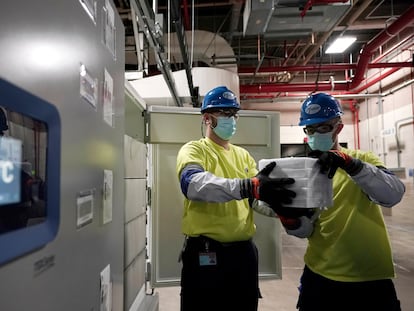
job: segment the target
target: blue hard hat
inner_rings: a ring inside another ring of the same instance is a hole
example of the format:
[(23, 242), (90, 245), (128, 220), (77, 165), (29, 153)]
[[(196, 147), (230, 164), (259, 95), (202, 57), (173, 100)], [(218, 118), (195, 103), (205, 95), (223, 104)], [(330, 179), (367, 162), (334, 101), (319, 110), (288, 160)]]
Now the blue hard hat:
[(234, 93), (224, 86), (220, 86), (210, 90), (205, 96), (201, 107), (201, 111), (203, 114), (206, 110), (215, 109), (235, 109), (239, 110), (240, 106)]
[(343, 112), (339, 102), (332, 96), (328, 94), (324, 93), (319, 93), (317, 94), (313, 94), (306, 98), (302, 105), (299, 126), (316, 124), (318, 123), (322, 123), (340, 116), (343, 115)]

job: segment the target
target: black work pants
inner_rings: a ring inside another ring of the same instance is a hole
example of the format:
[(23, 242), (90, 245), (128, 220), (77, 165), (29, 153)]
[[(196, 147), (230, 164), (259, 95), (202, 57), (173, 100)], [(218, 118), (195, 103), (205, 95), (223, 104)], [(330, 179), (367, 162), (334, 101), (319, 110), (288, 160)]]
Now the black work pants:
[(256, 246), (251, 240), (247, 241), (230, 243), (221, 243), (205, 237), (199, 237), (195, 238), (188, 238), (182, 254), (181, 297), (181, 311), (222, 311), (226, 310), (251, 311), (256, 311), (258, 306), (258, 299), (260, 295), (258, 279), (258, 254)]
[(301, 279), (300, 293), (297, 307), (299, 311), (370, 311), (401, 311), (400, 303), (397, 297), (394, 285), (391, 279), (378, 280), (362, 282), (340, 282), (331, 280), (315, 273), (305, 266)]

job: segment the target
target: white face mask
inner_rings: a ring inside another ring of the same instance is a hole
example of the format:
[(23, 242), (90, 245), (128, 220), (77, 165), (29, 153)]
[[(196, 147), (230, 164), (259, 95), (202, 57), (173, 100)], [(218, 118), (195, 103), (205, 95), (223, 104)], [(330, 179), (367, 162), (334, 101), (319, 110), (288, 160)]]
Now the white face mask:
[(224, 140), (228, 140), (235, 134), (236, 130), (236, 121), (234, 117), (216, 117), (217, 122), (216, 127), (213, 128), (213, 130), (217, 136)]
[(313, 150), (327, 151), (331, 149), (333, 147), (334, 143), (333, 139), (332, 138), (334, 130), (330, 132), (326, 133), (321, 133), (315, 132), (315, 133), (311, 135), (307, 135), (308, 137), (308, 142), (309, 147)]

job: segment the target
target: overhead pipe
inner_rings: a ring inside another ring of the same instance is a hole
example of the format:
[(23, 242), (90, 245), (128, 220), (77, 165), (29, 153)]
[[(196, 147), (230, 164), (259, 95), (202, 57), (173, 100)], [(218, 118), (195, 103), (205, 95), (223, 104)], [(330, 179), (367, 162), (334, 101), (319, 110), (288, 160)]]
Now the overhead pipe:
[(136, 15), (139, 18), (133, 23), (138, 22), (141, 28), (145, 30), (145, 34), (148, 41), (150, 45), (154, 50), (157, 63), (166, 83), (172, 97), (177, 106), (183, 106), (177, 92), (174, 79), (171, 70), (169, 63), (165, 57), (163, 52), (159, 40), (161, 35), (156, 30), (154, 19), (153, 20), (154, 12), (147, 5), (146, 1), (142, 0), (131, 0), (131, 5), (135, 11)]
[[(294, 84), (270, 84), (248, 85), (244, 85), (240, 86), (240, 94), (257, 94), (266, 93), (289, 92), (309, 92), (315, 90), (315, 83), (298, 83)], [(359, 88), (349, 92), (349, 84), (346, 82), (336, 82), (333, 90), (330, 82), (319, 82), (317, 86), (317, 91), (324, 91), (328, 92), (339, 91), (355, 94), (357, 94), (382, 80), (395, 72), (401, 68), (392, 68), (378, 77), (370, 81)], [(273, 96), (269, 96), (269, 98), (273, 98)]]
[[(316, 45), (313, 44), (314, 39), (314, 35), (312, 34), (311, 40), (311, 44), (307, 45), (297, 56), (295, 61), (294, 64), (296, 65), (308, 49), (312, 49), (311, 50), (308, 54), (308, 55), (302, 63), (303, 64), (307, 64), (307, 63), (313, 56), (318, 50), (321, 45), (326, 41), (333, 31), (335, 29), (333, 28), (329, 31), (324, 33), (321, 38), (320, 37)], [(337, 1), (323, 0), (322, 2), (325, 4), (337, 2), (343, 2), (341, 1)], [(315, 86), (314, 86), (309, 90), (309, 89), (305, 91), (315, 91)], [(316, 3), (316, 1), (311, 1), (312, 3)], [(317, 90), (321, 90), (318, 86)], [(293, 77), (293, 75), (291, 79), (292, 81)], [(290, 84), (286, 84), (284, 85), (288, 85)], [(310, 3), (309, 0), (308, 3)], [(345, 2), (347, 1), (342, 1)]]
[[(261, 67), (257, 73), (256, 68), (252, 67), (238, 67), (238, 74), (253, 74), (281, 72), (310, 71), (334, 71), (355, 70), (357, 67), (357, 63), (353, 64), (349, 63), (336, 64), (320, 65), (306, 65), (288, 66), (284, 66), (285, 62), (280, 66), (273, 66)], [(387, 55), (388, 55), (398, 48), (406, 44), (414, 37), (414, 35), (411, 35), (401, 41), (385, 53), (378, 57), (367, 65), (368, 69), (385, 68), (393, 68), (397, 67), (401, 68), (408, 67), (413, 67), (412, 62), (396, 62), (378, 63)], [(288, 56), (290, 57), (292, 53)]]
[[(248, 73), (246, 74), (253, 74), (283, 72), (308, 71), (336, 71), (353, 70), (357, 69), (357, 64), (340, 63), (342, 64), (316, 65), (309, 65), (287, 66), (278, 66), (262, 67), (257, 72), (257, 68), (247, 67), (240, 67), (237, 72), (240, 74)], [(368, 69), (387, 68), (393, 68), (397, 67), (400, 68), (409, 67), (413, 67), (413, 62), (389, 62), (387, 63), (371, 63), (367, 65)]]
[(189, 30), (191, 29), (190, 24), (190, 20), (188, 12), (188, 5), (187, 0), (183, 0), (183, 16), (184, 14), (183, 21), (183, 25), (185, 30)]
[[(296, 83), (294, 84), (267, 84), (245, 85), (240, 85), (240, 94), (255, 94), (266, 93), (289, 92), (307, 92), (315, 90), (315, 83)], [(334, 88), (333, 90), (331, 82), (318, 82), (316, 91), (328, 91), (326, 92), (340, 91), (355, 94), (357, 94), (384, 79), (399, 70), (401, 68), (391, 68), (391, 69), (372, 80), (368, 81), (368, 82), (357, 89), (350, 91), (348, 82), (335, 82)]]
[[(312, 47), (312, 45), (310, 45), (306, 48), (302, 50), (302, 52), (300, 56), (304, 55), (306, 51), (310, 48), (311, 48), (310, 52), (309, 52), (302, 64), (307, 64), (313, 57), (318, 51), (321, 46), (326, 42), (330, 35), (334, 32), (335, 28), (331, 28), (327, 33), (326, 31), (318, 41), (317, 44)], [(360, 4), (358, 9), (352, 14), (347, 23), (347, 26), (349, 26), (349, 23), (353, 23), (373, 0), (367, 0), (363, 2), (365, 3)], [(344, 15), (339, 22), (338, 20), (338, 23), (342, 22), (342, 21), (345, 17)], [(327, 1), (322, 0), (320, 1), (326, 3), (328, 2), (329, 4), (329, 0)]]
[(390, 48), (384, 53), (383, 53), (373, 60), (372, 59), (372, 63), (378, 63), (388, 55), (392, 53), (398, 49), (404, 49), (405, 46), (410, 44), (414, 37), (414, 34), (412, 34), (408, 36), (394, 45)]
[(377, 83), (381, 81), (392, 74), (399, 70), (401, 68), (393, 68), (382, 74), (379, 76), (369, 81), (365, 84), (360, 86), (358, 89), (355, 89), (351, 92), (354, 93), (359, 93), (363, 91)]
[(387, 42), (408, 26), (413, 23), (414, 19), (414, 5), (413, 5), (395, 21), (391, 25), (385, 29), (363, 48), (360, 54), (355, 74), (350, 85), (350, 90), (354, 89), (359, 86), (364, 79), (364, 75), (369, 62), (371, 56), (376, 49)]
[[(306, 92), (310, 90), (315, 90), (315, 83), (300, 83), (298, 84), (274, 84), (244, 85), (240, 86), (240, 94), (264, 93), (287, 92)], [(319, 82), (318, 85), (318, 91), (332, 91), (332, 86), (330, 82)], [(343, 84), (335, 85), (335, 91), (347, 91), (349, 86), (345, 83), (341, 83)]]
[[(336, 83), (335, 88), (336, 91), (349, 91), (356, 92), (355, 89), (362, 83), (366, 69), (369, 68), (369, 58), (375, 50), (383, 44), (387, 42), (414, 21), (414, 5), (397, 20), (365, 46), (361, 52), (356, 69), (356, 73), (350, 84)], [(266, 92), (270, 93), (279, 92), (299, 92), (314, 91), (315, 87), (315, 83), (304, 83), (300, 84), (266, 85), (240, 85), (240, 94), (249, 93), (261, 93)], [(317, 91), (331, 91), (331, 84), (326, 82), (319, 82)], [(375, 80), (369, 83), (371, 85), (400, 69), (401, 68), (393, 68)], [(367, 85), (364, 85), (362, 89), (366, 89)]]
[(187, 78), (187, 81), (193, 107), (199, 107), (199, 92), (198, 87), (194, 87), (191, 69), (192, 65), (189, 60), (188, 53), (187, 44), (184, 27), (182, 21), (180, 11), (180, 7), (176, 1), (173, 1), (173, 4), (171, 12), (174, 26), (175, 24), (176, 33), (182, 57)]
[(301, 41), (299, 40), (297, 40), (294, 45), (291, 51), (285, 59), (282, 64), (282, 66), (285, 66), (288, 62), (289, 60), (295, 52), (299, 46), (299, 45)]
[[(302, 65), (307, 64), (310, 60), (318, 51), (323, 44), (324, 44), (335, 29), (333, 28), (327, 32), (323, 33), (323, 35), (319, 38), (317, 43), (315, 45), (313, 41), (314, 40), (314, 36), (312, 33), (312, 42), (300, 52), (296, 59), (294, 63), (296, 65), (305, 53), (309, 50), (310, 50), (305, 58), (302, 62)], [(360, 5), (358, 9), (352, 14), (347, 23), (353, 23), (359, 16), (364, 10), (373, 0), (367, 0), (361, 5)], [(341, 22), (344, 17), (343, 16), (339, 22), (337, 23)], [(293, 78), (293, 76), (291, 80), (292, 82)]]
[(354, 143), (355, 149), (360, 149), (360, 139), (359, 120), (359, 107), (357, 106), (357, 102), (354, 100), (350, 100), (349, 105), (350, 110), (352, 114), (352, 118), (354, 129)]
[(322, 5), (326, 4), (337, 3), (344, 3), (349, 1), (347, 0), (308, 0), (305, 5), (301, 11), (300, 16), (303, 18), (306, 14), (307, 11), (314, 5), (322, 4)]
[[(297, 100), (302, 101), (310, 94), (307, 92), (297, 93), (293, 94), (287, 93), (283, 93), (282, 96), (276, 98), (274, 97), (270, 97), (267, 95), (256, 95), (240, 97), (244, 104), (245, 103), (250, 101), (254, 101), (258, 99), (267, 99), (267, 100), (271, 99), (275, 102), (280, 103), (290, 103)], [(349, 94), (351, 93), (346, 94), (341, 92), (335, 92), (330, 92), (335, 98), (343, 100), (351, 100), (371, 98), (378, 98), (378, 96), (385, 96), (390, 95), (385, 93), (380, 95), (376, 94)]]

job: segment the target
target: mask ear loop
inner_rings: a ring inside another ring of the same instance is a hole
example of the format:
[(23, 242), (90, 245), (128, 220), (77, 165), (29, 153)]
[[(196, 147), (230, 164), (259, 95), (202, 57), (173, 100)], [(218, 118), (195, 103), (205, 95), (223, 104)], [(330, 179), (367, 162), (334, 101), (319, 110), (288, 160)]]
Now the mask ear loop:
[[(210, 120), (208, 125), (207, 123), (207, 117), (205, 117), (204, 114), (201, 122), (201, 132), (203, 139), (205, 136), (204, 129), (203, 125), (208, 126), (210, 126), (211, 129), (214, 129), (217, 125), (213, 127), (211, 120)], [(215, 117), (211, 115), (211, 117), (212, 117), (216, 118)]]
[(204, 122), (205, 124), (204, 119), (202, 119), (200, 127), (202, 137), (205, 138), (204, 127)]
[(206, 116), (203, 114), (200, 126), (200, 129), (202, 137), (205, 138), (204, 125), (207, 126), (206, 120)]

